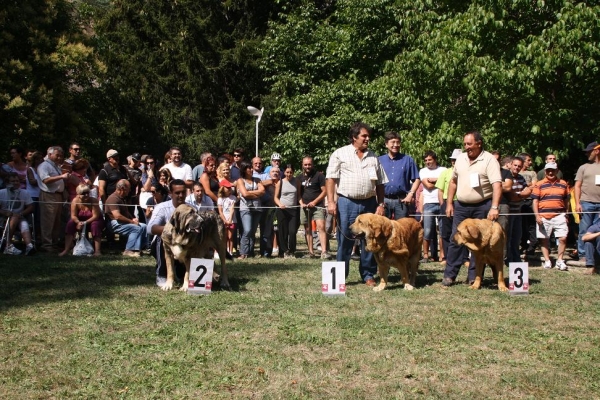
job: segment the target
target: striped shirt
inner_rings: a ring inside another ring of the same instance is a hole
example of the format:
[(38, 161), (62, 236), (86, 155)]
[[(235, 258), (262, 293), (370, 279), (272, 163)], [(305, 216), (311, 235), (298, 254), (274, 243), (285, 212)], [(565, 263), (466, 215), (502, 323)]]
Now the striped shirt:
[(563, 180), (558, 179), (551, 181), (546, 178), (537, 182), (533, 189), (531, 198), (538, 201), (538, 213), (544, 218), (552, 218), (559, 214), (566, 212), (566, 200), (569, 193), (569, 189), (567, 183)]
[(334, 151), (330, 158), (326, 173), (326, 178), (336, 180), (338, 185), (337, 193), (342, 196), (357, 200), (368, 199), (376, 195), (376, 186), (388, 182), (387, 176), (377, 157), (372, 151), (368, 150), (364, 152), (363, 157), (359, 159), (356, 149), (353, 145), (347, 145)]

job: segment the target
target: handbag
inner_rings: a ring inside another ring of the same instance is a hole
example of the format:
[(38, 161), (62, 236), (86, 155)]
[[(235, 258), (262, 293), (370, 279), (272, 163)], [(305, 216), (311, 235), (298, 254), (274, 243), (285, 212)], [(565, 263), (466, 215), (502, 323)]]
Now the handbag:
[(86, 235), (86, 230), (87, 224), (84, 224), (78, 240), (73, 250), (73, 256), (88, 256), (94, 254), (94, 249), (91, 243), (87, 240)]

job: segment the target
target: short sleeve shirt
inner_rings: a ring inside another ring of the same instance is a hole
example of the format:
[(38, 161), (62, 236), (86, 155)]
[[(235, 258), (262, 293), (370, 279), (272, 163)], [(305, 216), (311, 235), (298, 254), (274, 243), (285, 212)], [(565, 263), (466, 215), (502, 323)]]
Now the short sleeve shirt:
[(600, 163), (594, 163), (590, 164), (585, 164), (580, 166), (576, 174), (575, 181), (581, 181), (581, 192), (580, 201), (583, 201), (596, 203), (600, 203), (600, 185), (596, 185), (596, 176), (600, 175)]
[[(500, 166), (498, 162), (492, 154), (486, 151), (482, 151), (474, 161), (471, 163), (466, 152), (459, 155), (455, 163), (454, 176), (457, 180), (457, 190), (456, 195), (458, 200), (465, 203), (472, 204), (478, 203), (492, 198), (493, 192), (493, 184), (497, 182), (501, 182), (501, 177)], [(472, 181), (476, 182), (478, 186), (472, 187)]]
[(342, 196), (358, 200), (368, 199), (376, 195), (376, 186), (380, 184), (384, 184), (388, 183), (388, 178), (376, 155), (372, 151), (368, 150), (364, 152), (363, 157), (359, 159), (356, 148), (352, 145), (348, 145), (334, 151), (330, 158), (326, 173), (326, 178), (336, 180), (338, 184), (337, 193)]
[[(303, 203), (307, 204), (316, 199), (322, 192), (322, 188), (326, 186), (326, 181), (325, 176), (321, 173), (316, 171), (311, 175), (307, 176), (303, 174), (299, 177), (300, 181), (301, 189), (301, 196)], [(319, 207), (323, 207), (323, 201), (316, 205)]]
[(110, 220), (113, 220), (112, 211), (115, 210), (119, 210), (120, 214), (128, 218), (132, 219), (133, 217), (130, 212), (125, 200), (118, 196), (117, 193), (114, 193), (108, 197), (106, 201), (105, 208), (105, 212), (109, 217)]
[(169, 163), (162, 167), (168, 169), (171, 173), (173, 179), (180, 179), (186, 181), (193, 179), (192, 169), (187, 163), (183, 163), (179, 166), (174, 165), (173, 163)]

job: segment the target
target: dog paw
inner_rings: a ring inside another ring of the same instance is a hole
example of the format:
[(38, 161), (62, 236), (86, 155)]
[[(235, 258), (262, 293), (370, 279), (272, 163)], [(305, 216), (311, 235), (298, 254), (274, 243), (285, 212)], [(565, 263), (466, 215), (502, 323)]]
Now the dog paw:
[(499, 286), (499, 290), (503, 292), (507, 292), (509, 289), (505, 286)]
[(405, 284), (404, 287), (405, 290), (414, 290), (414, 286), (413, 286), (410, 284)]
[(478, 285), (477, 285), (474, 284), (470, 286), (470, 289), (477, 290), (481, 287)]
[(385, 289), (386, 285), (381, 285), (380, 283), (380, 285), (373, 288), (373, 291), (380, 292), (378, 291), (383, 291)]
[(231, 290), (231, 286), (227, 279), (223, 281), (219, 284), (221, 285), (219, 285), (222, 290), (230, 291)]
[(182, 285), (180, 289), (179, 290), (185, 293), (188, 291), (188, 287), (186, 285)]
[(164, 291), (168, 291), (172, 289), (173, 287), (173, 282), (167, 282), (160, 288)]

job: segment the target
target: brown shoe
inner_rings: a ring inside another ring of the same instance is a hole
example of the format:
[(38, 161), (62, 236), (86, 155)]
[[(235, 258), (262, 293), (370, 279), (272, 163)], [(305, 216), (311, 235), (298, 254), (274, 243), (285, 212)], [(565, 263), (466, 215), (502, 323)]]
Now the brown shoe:
[(135, 257), (140, 257), (140, 253), (135, 251), (127, 250), (126, 250), (122, 253), (124, 256)]
[(375, 287), (376, 285), (376, 283), (374, 279), (370, 278), (365, 281), (366, 286), (371, 287)]
[(600, 270), (599, 272), (595, 267), (588, 267), (583, 273), (583, 274), (588, 275), (600, 274)]

